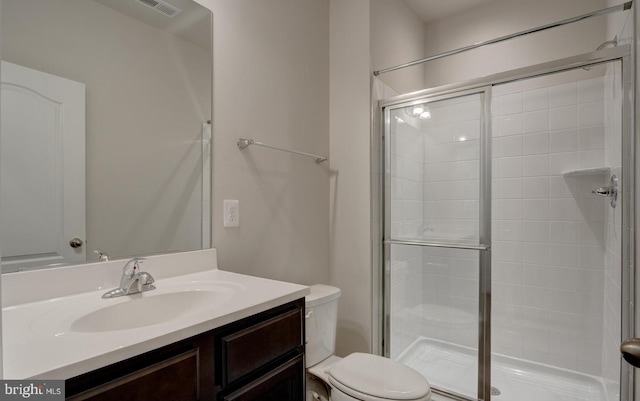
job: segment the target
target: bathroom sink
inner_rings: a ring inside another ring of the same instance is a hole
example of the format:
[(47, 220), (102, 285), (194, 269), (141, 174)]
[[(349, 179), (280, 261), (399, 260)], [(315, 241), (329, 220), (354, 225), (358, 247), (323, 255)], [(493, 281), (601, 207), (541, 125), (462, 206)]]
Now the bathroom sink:
[(79, 332), (98, 332), (133, 329), (171, 321), (185, 315), (200, 311), (209, 308), (213, 308), (231, 299), (231, 293), (225, 292), (202, 290), (191, 290), (153, 294), (147, 293), (127, 297), (125, 301), (101, 308), (84, 315), (71, 323), (70, 331)]
[(51, 303), (48, 311), (29, 323), (31, 333), (43, 336), (70, 333), (102, 333), (145, 328), (156, 325), (175, 323), (185, 320), (202, 319), (217, 313), (246, 291), (245, 286), (226, 281), (199, 281), (174, 283), (173, 282), (156, 282), (157, 289), (141, 293), (109, 299), (101, 299), (103, 290), (81, 295), (58, 299)]

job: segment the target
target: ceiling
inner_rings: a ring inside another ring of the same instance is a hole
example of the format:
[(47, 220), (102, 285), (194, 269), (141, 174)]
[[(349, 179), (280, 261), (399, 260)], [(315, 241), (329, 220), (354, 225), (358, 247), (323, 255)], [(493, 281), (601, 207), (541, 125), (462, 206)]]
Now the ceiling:
[(194, 44), (211, 49), (211, 34), (210, 27), (212, 18), (210, 10), (202, 6), (191, 0), (162, 0), (166, 2), (182, 11), (174, 17), (170, 18), (134, 0), (94, 0), (97, 2), (154, 27), (158, 29), (166, 31)]
[(426, 23), (432, 22), (478, 6), (494, 0), (405, 0), (406, 4)]

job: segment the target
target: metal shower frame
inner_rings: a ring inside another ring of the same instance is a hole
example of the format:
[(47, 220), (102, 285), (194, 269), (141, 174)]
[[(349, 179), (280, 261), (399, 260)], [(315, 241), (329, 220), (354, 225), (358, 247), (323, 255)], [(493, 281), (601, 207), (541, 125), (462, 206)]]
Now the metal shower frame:
[[(622, 222), (629, 222), (622, 227), (622, 338), (633, 337), (635, 333), (633, 301), (635, 297), (634, 267), (635, 249), (635, 197), (635, 182), (634, 95), (635, 79), (630, 45), (624, 45), (505, 72), (460, 83), (442, 86), (392, 98), (380, 103), (384, 118), (383, 152), (380, 165), (383, 179), (382, 194), (383, 227), (380, 240), (383, 244), (382, 267), (381, 275), (384, 304), (383, 309), (382, 347), (384, 356), (389, 356), (390, 324), (390, 250), (392, 244), (476, 250), (480, 252), (479, 277), (478, 394), (478, 400), (491, 400), (491, 190), (491, 92), (493, 86), (570, 70), (591, 65), (620, 61), (622, 77), (622, 194)], [(478, 247), (455, 244), (437, 244), (418, 241), (399, 241), (391, 238), (390, 192), (391, 175), (387, 163), (390, 158), (390, 114), (392, 110), (418, 104), (478, 93), (483, 95), (482, 121), (483, 131), (480, 138), (480, 229), (480, 239)], [(621, 361), (621, 401), (633, 401), (633, 372), (631, 366)], [(467, 400), (469, 399), (439, 388), (438, 392), (456, 399)]]
[[(534, 28), (503, 36), (474, 44), (457, 49), (445, 52), (414, 61), (391, 67), (379, 70), (373, 71), (373, 75), (377, 76), (386, 73), (398, 70), (432, 61), (490, 45), (525, 36), (531, 34), (566, 25), (592, 18), (616, 12), (630, 10), (634, 1), (627, 1), (627, 2), (614, 6), (573, 17), (552, 23), (547, 24)], [(605, 45), (610, 42), (617, 46), (617, 36), (614, 40), (603, 43), (601, 46)], [(603, 47), (600, 47), (596, 50), (600, 50)]]

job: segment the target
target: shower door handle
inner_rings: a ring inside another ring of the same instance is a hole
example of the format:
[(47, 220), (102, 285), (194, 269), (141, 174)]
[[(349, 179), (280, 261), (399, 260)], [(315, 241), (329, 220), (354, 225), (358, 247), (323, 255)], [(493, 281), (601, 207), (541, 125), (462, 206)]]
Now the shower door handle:
[(640, 338), (628, 338), (621, 343), (620, 350), (624, 359), (630, 364), (637, 368), (640, 368)]

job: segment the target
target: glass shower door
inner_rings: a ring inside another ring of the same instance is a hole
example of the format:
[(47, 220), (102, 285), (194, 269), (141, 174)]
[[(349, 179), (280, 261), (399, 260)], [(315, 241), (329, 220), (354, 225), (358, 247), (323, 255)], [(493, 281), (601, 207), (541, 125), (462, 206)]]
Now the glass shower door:
[[(421, 372), (438, 392), (468, 399), (503, 399), (561, 401), (612, 401), (633, 399), (631, 368), (619, 355), (620, 340), (634, 336), (633, 322), (634, 198), (634, 142), (630, 63), (627, 50), (623, 48), (552, 62), (485, 78), (481, 90), (453, 93), (443, 96), (399, 96), (384, 105), (385, 190), (384, 227), (385, 354)], [(473, 82), (458, 87), (470, 88)]]
[(490, 264), (490, 191), (486, 112), (487, 88), (471, 93), (446, 97), (428, 98), (390, 106), (385, 109), (386, 126), (385, 145), (385, 250), (388, 255), (385, 280), (386, 300), (386, 337), (385, 352), (392, 358), (412, 367), (428, 378), (432, 386), (448, 393), (476, 399), (485, 386), (485, 380), (488, 376), (486, 346), (479, 347), (479, 341), (484, 342), (489, 322), (478, 318), (486, 305), (488, 290), (487, 268)]

